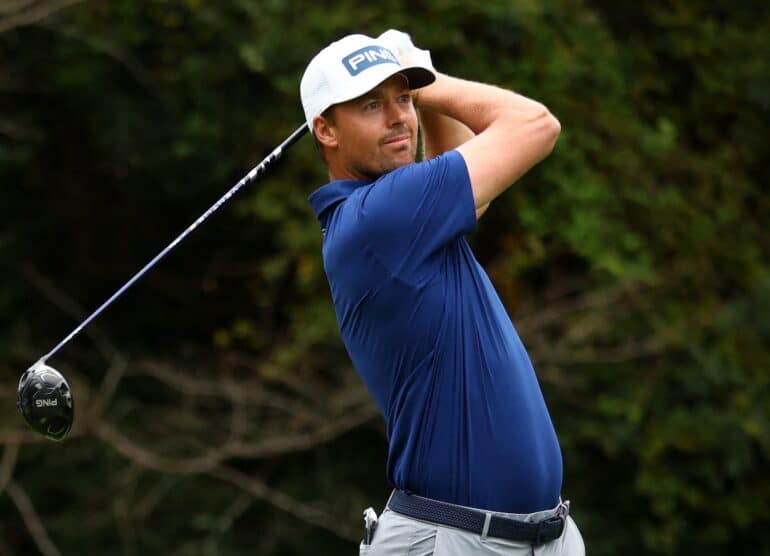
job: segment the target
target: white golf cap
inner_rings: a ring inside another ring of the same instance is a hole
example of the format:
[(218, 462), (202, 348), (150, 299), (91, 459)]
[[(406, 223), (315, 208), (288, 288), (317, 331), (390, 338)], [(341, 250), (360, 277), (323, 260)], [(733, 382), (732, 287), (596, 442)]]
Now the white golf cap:
[(352, 34), (332, 43), (319, 52), (309, 63), (304, 72), (300, 85), (301, 100), (309, 130), (313, 133), (313, 119), (333, 105), (356, 98), (371, 90), (391, 76), (398, 73), (405, 76), (411, 89), (423, 87), (435, 81), (435, 74), (431, 68), (421, 65), (401, 66), (393, 52), (379, 40), (362, 34)]

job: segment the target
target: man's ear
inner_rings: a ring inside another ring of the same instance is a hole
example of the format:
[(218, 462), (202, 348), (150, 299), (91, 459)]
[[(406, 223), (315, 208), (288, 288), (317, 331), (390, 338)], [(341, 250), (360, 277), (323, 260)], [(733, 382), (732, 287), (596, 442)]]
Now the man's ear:
[(337, 147), (338, 143), (336, 135), (336, 131), (330, 118), (320, 115), (315, 117), (313, 121), (314, 135), (318, 142), (325, 147), (333, 148)]

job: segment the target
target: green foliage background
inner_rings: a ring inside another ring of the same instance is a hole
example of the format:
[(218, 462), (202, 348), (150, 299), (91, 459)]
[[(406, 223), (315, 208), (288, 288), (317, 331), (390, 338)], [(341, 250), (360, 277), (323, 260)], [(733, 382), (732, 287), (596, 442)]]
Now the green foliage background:
[[(310, 139), (302, 141), (258, 183), (237, 196), (99, 320), (93, 330), (72, 342), (50, 362), (73, 379), (79, 420), (71, 439), (61, 444), (44, 443), (24, 430), (14, 408), (17, 377), (303, 121), (297, 88), (304, 65), (321, 46), (347, 32), (377, 34), (391, 27), (407, 30), (443, 72), (511, 88), (545, 103), (562, 123), (562, 134), (553, 155), (492, 204), (472, 242), (530, 349), (562, 443), (566, 467), (565, 488), (591, 554), (770, 554), (766, 528), (770, 523), (770, 262), (768, 175), (770, 103), (770, 67), (766, 53), (770, 11), (767, 2), (488, 1), (354, 2), (73, 1), (44, 17), (20, 18), (10, 2), (0, 13), (0, 378), (0, 443), (0, 554), (355, 554), (361, 508), (386, 501), (384, 429), (359, 387), (339, 339), (319, 254), (320, 232), (305, 197), (326, 178)], [(248, 440), (262, 447), (221, 452), (213, 465), (192, 465), (224, 442), (234, 408), (244, 411)], [(53, 545), (37, 542), (19, 503), (25, 495)], [(264, 390), (271, 404), (237, 403)], [(127, 448), (128, 439), (151, 453), (143, 459)]]

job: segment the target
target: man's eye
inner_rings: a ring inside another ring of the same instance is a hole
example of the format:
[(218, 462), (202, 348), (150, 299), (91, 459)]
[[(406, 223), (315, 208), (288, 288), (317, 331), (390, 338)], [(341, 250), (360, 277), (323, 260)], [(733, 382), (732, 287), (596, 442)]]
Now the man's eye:
[(378, 102), (380, 101), (371, 101), (365, 105), (365, 110), (374, 110), (378, 108), (380, 103)]
[(411, 101), (411, 95), (409, 94), (404, 94), (399, 97), (399, 101), (403, 103), (410, 103)]

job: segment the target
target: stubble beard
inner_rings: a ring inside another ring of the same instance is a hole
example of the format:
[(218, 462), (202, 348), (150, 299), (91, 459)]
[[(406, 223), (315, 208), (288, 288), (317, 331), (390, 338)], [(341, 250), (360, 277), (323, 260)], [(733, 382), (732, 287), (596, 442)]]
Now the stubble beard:
[(410, 147), (411, 151), (407, 160), (403, 162), (396, 161), (393, 157), (389, 157), (380, 151), (375, 160), (365, 166), (361, 165), (356, 169), (359, 174), (364, 176), (371, 181), (374, 181), (380, 177), (396, 169), (415, 162), (417, 147), (416, 142)]

